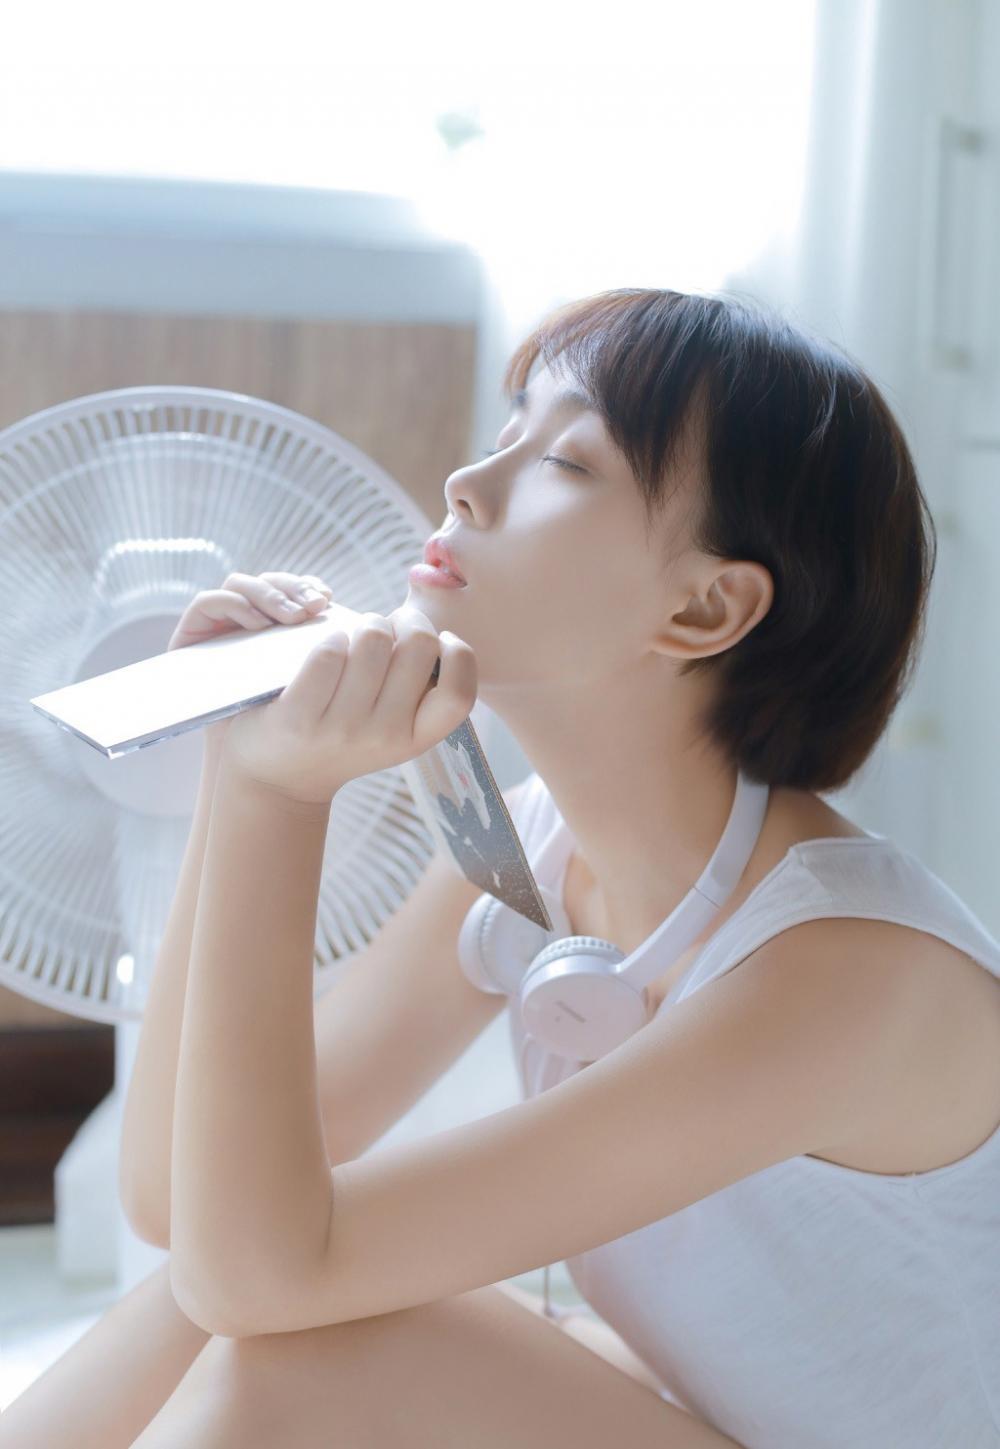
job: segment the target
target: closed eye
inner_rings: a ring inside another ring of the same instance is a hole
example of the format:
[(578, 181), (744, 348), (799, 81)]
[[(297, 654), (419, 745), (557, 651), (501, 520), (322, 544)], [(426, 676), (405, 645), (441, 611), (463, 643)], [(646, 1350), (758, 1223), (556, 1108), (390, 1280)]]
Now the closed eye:
[[(541, 461), (549, 461), (559, 466), (569, 470), (584, 473), (588, 472), (585, 468), (553, 455), (544, 455)], [(481, 455), (485, 458), (494, 455), (498, 450), (487, 450)]]

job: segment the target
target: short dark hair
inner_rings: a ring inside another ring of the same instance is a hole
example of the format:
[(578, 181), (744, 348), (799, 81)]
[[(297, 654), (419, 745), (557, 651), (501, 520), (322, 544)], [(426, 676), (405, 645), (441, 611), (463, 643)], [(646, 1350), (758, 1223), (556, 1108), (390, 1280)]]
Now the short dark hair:
[(652, 289), (617, 289), (574, 301), (550, 312), (512, 354), (502, 383), (508, 399), (524, 385), (539, 352), (550, 368), (557, 357), (590, 399), (642, 492), (650, 527), (671, 493), (667, 479), (690, 420), (702, 420), (704, 482), (691, 531), (694, 545), (711, 556), (760, 562), (772, 575), (775, 595), (767, 614), (734, 645), (718, 653), (683, 662), (679, 674), (710, 673), (719, 683), (697, 726), (755, 781), (817, 792), (840, 788), (855, 775), (875, 747), (911, 678), (925, 629), (927, 599), (936, 561), (937, 533), (903, 433), (878, 387), (851, 356), (750, 298)]

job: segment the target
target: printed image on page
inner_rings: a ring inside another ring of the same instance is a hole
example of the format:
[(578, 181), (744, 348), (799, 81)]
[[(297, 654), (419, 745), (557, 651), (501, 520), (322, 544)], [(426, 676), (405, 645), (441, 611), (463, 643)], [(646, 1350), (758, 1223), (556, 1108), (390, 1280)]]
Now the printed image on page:
[(467, 719), (431, 750), (400, 766), (409, 788), (436, 842), (450, 852), (464, 877), (548, 931), (554, 929), (508, 811), (488, 765), (471, 720)]

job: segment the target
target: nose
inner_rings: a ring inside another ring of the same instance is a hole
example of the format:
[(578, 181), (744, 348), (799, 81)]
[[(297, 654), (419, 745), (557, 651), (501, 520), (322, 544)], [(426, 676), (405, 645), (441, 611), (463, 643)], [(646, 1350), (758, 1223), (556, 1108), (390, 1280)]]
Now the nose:
[(446, 482), (444, 489), (445, 500), (449, 511), (457, 519), (464, 518), (468, 521), (475, 521), (477, 511), (482, 507), (478, 502), (474, 505), (473, 500), (475, 496), (465, 469), (460, 469), (451, 475)]

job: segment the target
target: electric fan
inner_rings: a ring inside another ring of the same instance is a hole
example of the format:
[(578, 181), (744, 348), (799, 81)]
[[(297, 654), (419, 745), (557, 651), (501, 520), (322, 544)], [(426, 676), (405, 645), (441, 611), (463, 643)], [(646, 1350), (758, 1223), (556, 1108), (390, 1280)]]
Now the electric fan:
[[(196, 591), (218, 587), (231, 571), (257, 573), (274, 568), (318, 575), (349, 608), (388, 614), (406, 598), (408, 573), (434, 526), (386, 472), (338, 433), (288, 409), (253, 397), (202, 387), (138, 386), (89, 395), (37, 412), (0, 432), (0, 562), (6, 602), (0, 614), (3, 728), (0, 761), (0, 984), (61, 1011), (104, 1023), (139, 1018), (176, 884), (194, 809), (202, 754), (200, 730), (112, 759), (43, 720), (28, 702), (38, 693), (115, 669), (164, 650), (178, 618)], [(366, 945), (419, 881), (435, 846), (400, 767), (357, 778), (337, 793), (331, 809), (318, 907), (314, 967), (314, 997), (332, 986), (349, 956)]]

